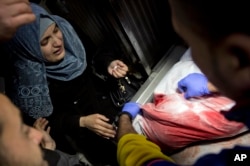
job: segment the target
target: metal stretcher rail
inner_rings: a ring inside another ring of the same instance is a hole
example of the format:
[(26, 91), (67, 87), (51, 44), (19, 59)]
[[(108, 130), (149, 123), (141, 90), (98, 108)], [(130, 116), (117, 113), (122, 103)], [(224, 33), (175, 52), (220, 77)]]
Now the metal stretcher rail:
[(186, 47), (178, 45), (173, 45), (163, 57), (157, 64), (153, 69), (151, 73), (145, 82), (137, 92), (131, 100), (131, 101), (143, 104), (152, 100), (153, 96), (153, 93), (155, 89), (158, 84), (169, 70), (181, 57), (187, 49)]

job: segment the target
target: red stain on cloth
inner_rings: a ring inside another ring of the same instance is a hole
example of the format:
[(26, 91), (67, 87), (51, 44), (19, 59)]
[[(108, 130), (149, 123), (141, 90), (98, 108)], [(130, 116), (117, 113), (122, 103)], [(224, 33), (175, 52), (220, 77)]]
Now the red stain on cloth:
[(222, 111), (228, 111), (234, 105), (234, 101), (222, 96), (215, 96), (204, 98), (199, 98), (190, 100), (186, 100), (183, 95), (175, 93), (177, 94), (166, 95), (164, 94), (155, 94), (153, 103), (147, 103), (142, 106), (143, 113), (142, 126), (143, 130), (148, 138), (152, 141), (159, 145), (164, 151), (170, 151), (178, 149), (186, 146), (190, 144), (198, 141), (207, 140), (211, 140), (219, 138), (223, 138), (233, 136), (238, 134), (246, 130), (245, 125), (242, 123), (227, 120), (220, 112)]

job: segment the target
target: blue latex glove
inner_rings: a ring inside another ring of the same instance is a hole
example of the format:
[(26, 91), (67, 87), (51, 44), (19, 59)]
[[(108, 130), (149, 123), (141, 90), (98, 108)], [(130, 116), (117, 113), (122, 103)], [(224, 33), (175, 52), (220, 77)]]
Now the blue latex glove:
[(205, 75), (198, 73), (194, 73), (190, 74), (185, 77), (178, 82), (178, 90), (183, 93), (185, 93), (184, 96), (187, 99), (194, 97), (198, 97), (211, 94), (208, 88), (208, 80)]
[(133, 102), (129, 102), (125, 104), (122, 109), (122, 112), (125, 112), (130, 114), (132, 119), (134, 119), (136, 116), (140, 111), (140, 105), (137, 103)]

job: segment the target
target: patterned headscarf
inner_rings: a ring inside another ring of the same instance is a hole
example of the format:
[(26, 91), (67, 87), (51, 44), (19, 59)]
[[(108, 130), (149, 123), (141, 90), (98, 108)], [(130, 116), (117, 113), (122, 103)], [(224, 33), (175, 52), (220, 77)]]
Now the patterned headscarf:
[[(53, 108), (49, 93), (47, 78), (50, 78), (63, 81), (68, 81), (73, 79), (82, 74), (86, 68), (86, 59), (85, 50), (79, 38), (71, 25), (64, 19), (55, 15), (51, 15), (45, 10), (39, 6), (31, 3), (32, 9), (36, 16), (36, 20), (32, 23), (23, 26), (18, 29), (13, 39), (6, 43), (6, 48), (11, 57), (13, 66), (12, 85), (12, 90), (9, 96), (10, 96), (13, 101), (20, 109), (31, 117), (36, 118), (49, 116), (53, 112)], [(47, 17), (54, 21), (62, 32), (63, 36), (65, 51), (65, 56), (63, 60), (57, 63), (48, 63), (42, 55), (40, 44), (40, 17)]]

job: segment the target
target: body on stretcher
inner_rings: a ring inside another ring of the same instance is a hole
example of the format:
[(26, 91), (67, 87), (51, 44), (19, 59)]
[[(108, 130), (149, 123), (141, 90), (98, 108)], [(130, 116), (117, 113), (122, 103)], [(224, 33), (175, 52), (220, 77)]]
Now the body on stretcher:
[[(175, 63), (162, 79), (153, 91), (154, 96), (153, 101), (149, 101), (145, 103), (142, 103), (142, 115), (138, 115), (133, 122), (133, 125), (137, 132), (146, 136), (161, 147), (167, 153), (173, 153), (172, 158), (175, 159), (178, 164), (187, 165), (191, 165), (201, 156), (208, 153), (216, 153), (225, 148), (229, 148), (238, 145), (246, 145), (250, 143), (249, 135), (247, 132), (247, 128), (241, 123), (230, 121), (224, 118), (220, 111), (222, 110), (227, 111), (234, 105), (235, 102), (223, 96), (215, 96), (208, 98), (187, 100), (180, 94), (176, 93), (177, 86), (177, 82), (188, 74), (194, 72), (202, 73), (194, 63), (191, 58), (189, 48), (183, 55), (177, 63)], [(197, 142), (204, 141), (201, 143)]]

